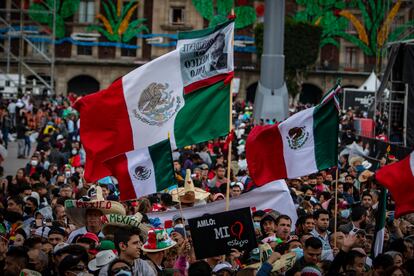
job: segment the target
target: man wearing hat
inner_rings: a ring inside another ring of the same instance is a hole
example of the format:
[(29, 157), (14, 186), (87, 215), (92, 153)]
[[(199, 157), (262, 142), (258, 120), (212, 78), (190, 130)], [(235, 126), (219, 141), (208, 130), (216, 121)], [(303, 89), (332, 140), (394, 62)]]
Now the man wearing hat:
[(58, 244), (65, 242), (67, 238), (67, 234), (66, 234), (65, 230), (60, 227), (52, 226), (49, 231), (48, 234), (48, 242), (54, 247)]
[(241, 195), (244, 189), (244, 185), (240, 182), (232, 182), (230, 185), (231, 191), (230, 189), (230, 194), (232, 198), (233, 198), (237, 197)]
[(177, 243), (170, 238), (167, 233), (165, 229), (157, 228), (155, 229), (151, 229), (148, 233), (148, 239), (146, 243), (142, 247), (142, 249), (145, 253), (147, 262), (153, 269), (155, 274), (159, 275), (163, 270), (161, 265), (163, 260), (165, 256), (165, 251), (170, 248), (174, 247)]
[(98, 237), (103, 238), (101, 216), (108, 214), (114, 214), (125, 215), (126, 213), (125, 209), (120, 202), (104, 200), (101, 187), (97, 186), (92, 186), (88, 191), (88, 197), (85, 197), (79, 200), (65, 200), (65, 209), (67, 217), (78, 226), (84, 226), (70, 233), (68, 240), (68, 244), (72, 242), (74, 237), (89, 232), (96, 234)]

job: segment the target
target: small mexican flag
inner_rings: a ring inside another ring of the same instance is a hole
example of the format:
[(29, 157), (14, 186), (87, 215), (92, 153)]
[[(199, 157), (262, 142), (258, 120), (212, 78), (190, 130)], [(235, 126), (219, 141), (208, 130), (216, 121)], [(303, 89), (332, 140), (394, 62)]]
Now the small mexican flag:
[(122, 154), (103, 162), (118, 180), (121, 200), (129, 200), (139, 198), (146, 195), (156, 193), (176, 184), (174, 174), (173, 164), (170, 141), (167, 139), (149, 147), (139, 149)]
[(284, 121), (276, 125), (257, 126), (252, 130), (247, 139), (246, 146), (246, 156), (250, 175), (257, 186), (266, 184), (274, 180), (299, 177), (332, 167), (337, 165), (337, 150), (339, 121), (338, 110), (336, 106), (336, 98), (335, 94), (340, 91), (340, 86), (338, 85), (327, 94), (332, 96), (324, 98), (323, 102), (315, 107), (304, 110), (295, 114)]

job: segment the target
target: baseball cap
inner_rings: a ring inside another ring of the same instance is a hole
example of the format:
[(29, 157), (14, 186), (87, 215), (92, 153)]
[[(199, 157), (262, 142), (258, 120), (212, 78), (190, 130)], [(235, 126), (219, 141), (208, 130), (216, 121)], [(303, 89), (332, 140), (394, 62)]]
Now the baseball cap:
[(100, 243), (100, 245), (98, 249), (101, 251), (106, 250), (115, 250), (115, 245), (113, 241), (109, 240), (102, 240)]
[(178, 220), (179, 219), (183, 219), (183, 217), (181, 215), (177, 214), (175, 215), (174, 215), (172, 219), (173, 221), (174, 222)]
[(228, 270), (226, 271), (232, 272), (232, 265), (230, 263), (226, 262), (224, 262), (217, 264), (213, 269), (212, 273), (217, 273), (221, 271)]
[(78, 239), (78, 242), (81, 242), (86, 240), (96, 242), (94, 243), (99, 243), (99, 239), (97, 235), (91, 232), (88, 232), (86, 233)]

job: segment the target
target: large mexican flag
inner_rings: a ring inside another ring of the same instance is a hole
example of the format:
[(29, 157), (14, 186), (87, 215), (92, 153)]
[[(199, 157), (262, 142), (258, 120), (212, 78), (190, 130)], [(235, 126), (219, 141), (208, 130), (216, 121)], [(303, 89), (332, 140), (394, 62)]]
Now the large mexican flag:
[[(86, 152), (85, 177), (87, 181), (95, 181), (112, 173), (103, 165), (104, 161), (120, 154), (134, 150), (151, 146), (170, 137), (172, 148), (182, 147), (228, 134), (229, 129), (230, 97), (230, 84), (233, 68), (233, 57), (230, 37), (233, 33), (234, 23), (223, 24), (220, 28), (212, 28), (202, 36), (197, 32), (194, 36), (196, 46), (184, 44), (185, 51), (181, 47), (138, 68), (112, 83), (108, 88), (97, 93), (86, 96), (76, 102), (74, 106), (80, 113), (80, 136)], [(199, 64), (205, 66), (201, 70)], [(191, 39), (186, 41), (191, 44)]]

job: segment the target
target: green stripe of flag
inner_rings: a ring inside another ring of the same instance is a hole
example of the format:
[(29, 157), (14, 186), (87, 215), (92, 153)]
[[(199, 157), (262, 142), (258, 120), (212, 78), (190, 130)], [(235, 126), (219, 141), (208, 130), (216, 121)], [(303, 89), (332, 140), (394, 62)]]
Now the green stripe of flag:
[(314, 121), (313, 125), (315, 149), (315, 157), (316, 163), (318, 170), (326, 169), (336, 165), (338, 158), (338, 148), (339, 118), (338, 111), (335, 106), (333, 99), (324, 104), (319, 105), (315, 107), (313, 117)]
[(230, 97), (230, 86), (222, 81), (215, 84), (188, 94), (184, 95), (185, 103), (184, 107), (180, 110), (175, 119), (174, 132), (175, 140), (178, 148), (207, 141), (214, 138), (227, 135), (229, 131)]
[(174, 174), (172, 155), (170, 141), (167, 139), (153, 145), (148, 148), (154, 168), (156, 181), (156, 188), (157, 192), (165, 189), (171, 186), (176, 184)]
[(186, 39), (192, 39), (204, 37), (209, 35), (220, 30), (221, 29), (234, 22), (234, 20), (228, 20), (228, 21), (210, 28), (193, 31), (181, 32), (178, 33), (178, 38), (179, 40)]

